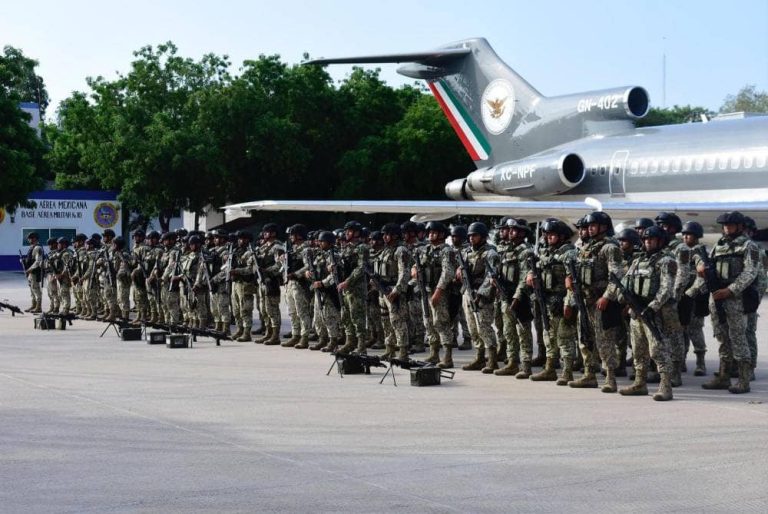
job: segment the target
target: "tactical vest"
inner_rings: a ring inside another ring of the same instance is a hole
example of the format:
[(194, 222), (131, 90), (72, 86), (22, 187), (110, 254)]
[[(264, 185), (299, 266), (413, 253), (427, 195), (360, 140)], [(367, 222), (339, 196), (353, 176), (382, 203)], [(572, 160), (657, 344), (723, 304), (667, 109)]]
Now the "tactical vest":
[(501, 278), (507, 282), (510, 289), (510, 294), (513, 294), (515, 289), (519, 283), (521, 270), (523, 265), (523, 253), (531, 247), (527, 243), (523, 242), (516, 245), (509, 245), (506, 252), (501, 255), (501, 261), (500, 272)]
[(487, 259), (487, 255), (491, 248), (488, 244), (484, 244), (480, 248), (476, 249), (472, 248), (468, 253), (466, 258), (470, 276), (469, 278), (470, 284), (473, 289), (477, 289), (484, 283), (487, 273), (487, 268), (488, 264)]
[(650, 303), (659, 291), (661, 284), (661, 274), (657, 268), (658, 261), (663, 256), (663, 252), (657, 252), (650, 256), (644, 255), (634, 261), (627, 273), (626, 282), (628, 285), (628, 289), (641, 298), (647, 303)]
[(384, 285), (388, 286), (392, 286), (396, 284), (398, 279), (398, 269), (397, 254), (398, 250), (403, 251), (405, 247), (401, 244), (399, 244), (394, 247), (385, 247), (373, 263), (374, 272), (380, 277)]
[(567, 243), (553, 250), (549, 248), (545, 249), (540, 256), (542, 287), (545, 292), (562, 294), (565, 293), (566, 262), (569, 252), (575, 250), (573, 246)]
[(445, 245), (440, 245), (436, 246), (430, 245), (419, 252), (416, 257), (423, 270), (425, 284), (428, 290), (433, 291), (436, 287), (440, 279), (442, 272), (442, 253)]
[(722, 238), (713, 249), (710, 256), (719, 279), (720, 279), (722, 287), (727, 287), (741, 274), (744, 269), (744, 260), (747, 243), (750, 240), (744, 236), (740, 236), (732, 241)]
[(578, 263), (580, 279), (583, 286), (590, 289), (599, 289), (607, 286), (608, 280), (608, 272), (607, 263), (600, 263), (600, 253), (604, 246), (608, 244), (616, 245), (615, 241), (609, 238), (605, 238), (599, 241), (592, 240), (580, 250)]

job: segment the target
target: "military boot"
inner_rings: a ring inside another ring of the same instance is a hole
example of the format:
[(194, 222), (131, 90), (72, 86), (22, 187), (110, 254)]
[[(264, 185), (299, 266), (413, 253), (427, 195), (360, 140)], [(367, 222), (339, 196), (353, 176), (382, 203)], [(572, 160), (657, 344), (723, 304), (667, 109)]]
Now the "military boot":
[(461, 344), (458, 347), (459, 350), (471, 350), (473, 346), (472, 343), (471, 339), (467, 338), (469, 337), (464, 337)]
[(502, 337), (503, 338), (498, 338), (498, 346), (497, 355), (498, 357), (503, 359), (507, 354), (507, 344), (506, 340)]
[(375, 350), (384, 349), (385, 347), (384, 342), (381, 336), (377, 335), (374, 342), (370, 347), (372, 349), (377, 349)]
[(440, 358), (439, 354), (440, 350), (440, 346), (438, 342), (438, 344), (434, 344), (430, 345), (430, 351), (428, 356), (424, 361), (433, 364), (437, 364), (440, 362)]
[(282, 335), (282, 338), (285, 339), (292, 339), (293, 337), (293, 332), (291, 331), (288, 332)]
[(279, 327), (273, 327), (271, 331), (271, 337), (262, 343), (266, 346), (280, 345), (280, 340)]
[(34, 311), (36, 307), (36, 303), (38, 303), (34, 300), (33, 299), (31, 306), (23, 311), (29, 313), (30, 313)]
[(292, 337), (285, 341), (281, 343), (282, 348), (283, 347), (295, 347), (300, 341), (300, 336), (298, 335), (292, 335)]
[(30, 312), (30, 313), (37, 314), (41, 314), (42, 312), (42, 300), (35, 302), (33, 302), (33, 306), (31, 311)]
[(409, 358), (409, 350), (407, 346), (400, 346), (397, 354), (397, 358), (401, 360), (408, 360)]
[(547, 357), (543, 370), (539, 373), (533, 375), (529, 378), (533, 381), (556, 381), (558, 377), (555, 368), (555, 359), (551, 357)]
[(329, 343), (329, 339), (327, 335), (323, 335), (325, 336), (319, 336), (318, 341), (309, 348), (312, 351), (316, 351), (324, 349), (328, 344)]
[(453, 347), (451, 345), (447, 345), (444, 349), (444, 354), (442, 359), (437, 366), (442, 369), (452, 369), (454, 366), (452, 358)]
[(728, 388), (729, 392), (735, 394), (741, 394), (750, 392), (750, 379), (752, 371), (752, 366), (751, 361), (738, 361), (739, 369), (739, 377), (737, 383)]
[(227, 337), (231, 337), (230, 327), (229, 323), (225, 322), (221, 322), (221, 332)]
[(345, 354), (350, 353), (356, 349), (357, 345), (357, 338), (353, 335), (347, 334), (345, 344), (340, 348), (338, 350), (339, 353), (343, 353)]
[(648, 394), (648, 390), (646, 380), (647, 370), (643, 367), (635, 370), (635, 378), (633, 384), (627, 387), (621, 388), (618, 393), (625, 396), (644, 396)]
[(386, 349), (384, 353), (382, 354), (381, 359), (386, 361), (397, 356), (397, 347), (393, 345), (388, 345), (384, 348)]
[(513, 376), (517, 374), (520, 370), (517, 361), (513, 356), (506, 360), (506, 365), (502, 368), (495, 371), (494, 370), (494, 374), (498, 376)]
[(521, 369), (515, 376), (516, 379), (529, 379), (532, 374), (532, 361), (522, 361)]
[(252, 338), (251, 331), (251, 327), (247, 326), (241, 329), (240, 336), (236, 338), (233, 335), (233, 339), (239, 342), (249, 342), (253, 340)]
[(680, 387), (682, 384), (682, 378), (681, 371), (682, 363), (678, 361), (672, 361), (672, 370), (670, 374), (670, 381), (672, 387)]
[(617, 392), (617, 386), (615, 372), (613, 368), (608, 368), (606, 372), (606, 378), (604, 383), (601, 389), (602, 392), (607, 393), (613, 393)]
[(626, 347), (625, 347), (618, 351), (618, 362), (617, 366), (614, 371), (616, 377), (627, 377), (626, 360), (627, 362), (627, 351)]
[[(272, 328), (268, 325), (265, 329), (265, 336), (261, 337), (255, 339), (254, 342), (258, 344), (263, 344), (264, 342), (272, 337)], [(258, 330), (254, 332), (254, 333), (258, 333)]]
[(367, 345), (364, 339), (356, 338), (356, 343), (357, 341), (355, 352), (360, 355), (367, 355)]
[(694, 376), (706, 376), (705, 352), (698, 351), (700, 352), (696, 352), (696, 366), (694, 372)]
[(598, 386), (596, 375), (593, 371), (589, 369), (589, 366), (585, 366), (585, 370), (583, 376), (579, 379), (568, 382), (568, 386), (574, 388), (597, 388)]
[(293, 347), (296, 349), (305, 349), (309, 348), (309, 335), (302, 335), (299, 340), (299, 342)]
[(335, 353), (340, 344), (340, 338), (330, 338), (329, 342), (326, 346), (321, 349), (322, 352), (329, 353)]
[(574, 379), (573, 374), (573, 358), (563, 357), (563, 369), (562, 373), (556, 382), (556, 385), (561, 386), (565, 386)]
[(243, 335), (243, 327), (238, 326), (237, 331), (230, 337), (234, 340), (236, 340), (239, 338)]
[(215, 322), (213, 330), (217, 332), (223, 332), (223, 324), (220, 322)]
[(475, 360), (466, 365), (462, 366), (462, 370), (469, 371), (477, 371), (482, 370), (485, 365), (485, 350), (482, 346), (476, 349), (476, 355)]
[(711, 381), (702, 384), (702, 388), (709, 390), (720, 390), (729, 389), (730, 385), (729, 368), (729, 363), (721, 358), (719, 373), (716, 374)]
[(532, 360), (531, 365), (537, 367), (545, 365), (546, 359), (546, 348), (542, 337), (537, 336), (537, 356)]
[(482, 368), (481, 372), (484, 374), (491, 374), (498, 369), (498, 351), (496, 347), (491, 347), (488, 351), (488, 356), (486, 366)]
[(673, 399), (672, 387), (671, 382), (671, 374), (667, 372), (661, 372), (660, 383), (658, 391), (653, 395), (653, 400), (658, 401), (668, 401)]

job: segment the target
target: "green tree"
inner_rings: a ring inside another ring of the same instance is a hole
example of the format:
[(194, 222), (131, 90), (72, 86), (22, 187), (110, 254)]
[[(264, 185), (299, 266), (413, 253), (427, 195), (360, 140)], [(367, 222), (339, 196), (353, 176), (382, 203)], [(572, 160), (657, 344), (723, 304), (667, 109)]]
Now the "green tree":
[(49, 103), (49, 96), (42, 77), (36, 74), (36, 67), (40, 64), (36, 60), (26, 57), (21, 50), (10, 46), (5, 46), (3, 50), (3, 54), (0, 58), (0, 67), (4, 67), (10, 71), (9, 75), (12, 79), (4, 85), (15, 92), (21, 102), (35, 102), (40, 106), (41, 116), (44, 116)]
[(28, 70), (25, 64), (36, 62), (25, 58), (19, 51), (7, 46), (5, 52), (0, 58), (0, 207), (6, 208), (12, 211), (20, 205), (26, 205), (29, 193), (42, 187), (45, 170), (43, 158), (45, 149), (35, 130), (29, 126), (30, 117), (19, 108), (19, 103), (25, 100), (23, 87)]
[(728, 95), (725, 100), (719, 111), (720, 113), (737, 112), (743, 111), (750, 112), (764, 113), (768, 112), (768, 92), (757, 90), (755, 85), (745, 85), (736, 95)]
[(700, 106), (695, 107), (690, 105), (682, 106), (676, 105), (670, 108), (651, 108), (645, 117), (638, 120), (635, 125), (639, 127), (677, 124), (695, 122), (701, 121), (702, 114), (708, 118), (714, 115), (712, 111)]

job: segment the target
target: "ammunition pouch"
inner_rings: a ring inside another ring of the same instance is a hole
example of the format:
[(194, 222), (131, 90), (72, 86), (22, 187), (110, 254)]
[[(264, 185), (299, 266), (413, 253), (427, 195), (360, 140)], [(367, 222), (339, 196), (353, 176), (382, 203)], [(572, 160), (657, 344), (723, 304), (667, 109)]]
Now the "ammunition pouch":
[(602, 325), (605, 330), (617, 327), (622, 325), (622, 307), (617, 301), (609, 301), (608, 306), (605, 310), (600, 312)]

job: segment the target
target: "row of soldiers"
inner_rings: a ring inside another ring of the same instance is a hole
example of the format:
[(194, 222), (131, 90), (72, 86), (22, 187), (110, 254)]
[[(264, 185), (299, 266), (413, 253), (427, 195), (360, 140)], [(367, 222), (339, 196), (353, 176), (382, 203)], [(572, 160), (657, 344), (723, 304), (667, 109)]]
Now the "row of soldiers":
[[(409, 353), (429, 346), (428, 362), (452, 369), (459, 325), (476, 350), (475, 359), (462, 369), (581, 387), (598, 387), (597, 373), (604, 370), (603, 392), (617, 392), (616, 376), (626, 376), (627, 348), (631, 345), (635, 383), (619, 392), (626, 395), (647, 394), (647, 379), (653, 365), (660, 375), (657, 400), (672, 399), (672, 387), (679, 385), (689, 342), (697, 356), (696, 374), (705, 374), (703, 317), (712, 312), (716, 337), (720, 343), (721, 370), (707, 388), (730, 388), (732, 392), (747, 392), (756, 361), (756, 307), (765, 289), (765, 253), (750, 238), (755, 222), (737, 212), (722, 215), (723, 237), (710, 253), (700, 243), (704, 229), (694, 221), (683, 224), (675, 214), (661, 213), (653, 220), (641, 217), (634, 226), (615, 235), (609, 214), (596, 211), (579, 220), (575, 244), (571, 227), (563, 221), (549, 218), (535, 235), (526, 220), (504, 217), (497, 223), (494, 244), (489, 243), (489, 228), (480, 222), (448, 228), (440, 222), (388, 224), (370, 234), (355, 220), (336, 231), (310, 231), (300, 223), (289, 228), (285, 245), (278, 240), (278, 226), (266, 223), (255, 245), (250, 232), (200, 234), (135, 232), (132, 252), (113, 231), (75, 238), (73, 251), (65, 238), (51, 242), (47, 260), (32, 233), (25, 267), (30, 278), (34, 312), (41, 309), (40, 281), (47, 274), (52, 310), (66, 315), (70, 310), (70, 290), (74, 291), (77, 313), (85, 318), (128, 319), (132, 290), (137, 311), (137, 322), (183, 323), (228, 334), (232, 323), (236, 324), (235, 340), (251, 341), (254, 308), (258, 310), (265, 334), (255, 341), (269, 345), (280, 344), (280, 298), (285, 294), (292, 330), (282, 346), (348, 353), (383, 347), (385, 357), (408, 358)], [(545, 357), (543, 371), (533, 374), (533, 323)], [(738, 384), (730, 386), (733, 361), (737, 363)], [(630, 296), (636, 300), (632, 309), (622, 306)], [(575, 380), (573, 372), (583, 368), (583, 376)]]

